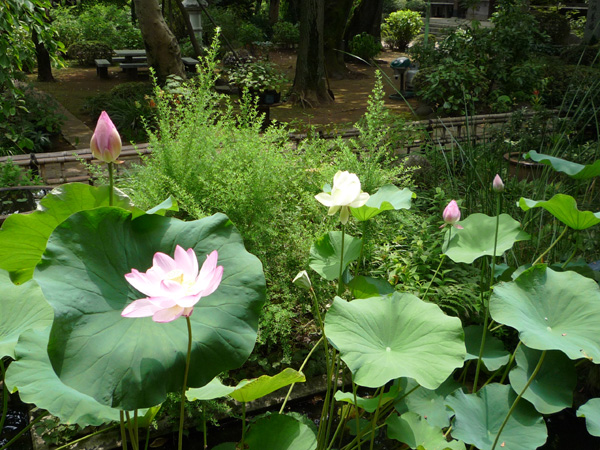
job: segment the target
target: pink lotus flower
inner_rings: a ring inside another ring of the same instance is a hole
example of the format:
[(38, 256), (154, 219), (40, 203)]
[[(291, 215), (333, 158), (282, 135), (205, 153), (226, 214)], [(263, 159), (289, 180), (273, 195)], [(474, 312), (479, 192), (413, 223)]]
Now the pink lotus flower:
[[(460, 219), (461, 215), (460, 210), (456, 201), (452, 199), (446, 207), (443, 212), (443, 219), (446, 224), (453, 226), (459, 229), (463, 229), (463, 227), (456, 224)], [(441, 225), (443, 226), (439, 228), (441, 228), (445, 225)]]
[(94, 133), (91, 139), (90, 146), (93, 156), (102, 161), (108, 163), (115, 162), (119, 156), (121, 152), (122, 145), (120, 136), (115, 126), (106, 112), (102, 111), (97, 123)]
[(189, 317), (192, 313), (194, 306), (201, 298), (209, 295), (215, 291), (221, 282), (223, 271), (223, 266), (217, 266), (218, 252), (214, 251), (208, 256), (199, 272), (197, 256), (192, 248), (186, 251), (177, 244), (175, 251), (174, 258), (160, 252), (155, 253), (153, 260), (153, 266), (144, 273), (134, 269), (129, 273), (125, 275), (126, 280), (136, 289), (149, 297), (133, 301), (120, 313), (124, 317), (135, 318), (151, 316), (155, 322), (170, 322), (181, 316)]
[(494, 191), (499, 193), (503, 191), (504, 189), (504, 184), (502, 180), (498, 174), (496, 174), (495, 178), (494, 178), (492, 186)]

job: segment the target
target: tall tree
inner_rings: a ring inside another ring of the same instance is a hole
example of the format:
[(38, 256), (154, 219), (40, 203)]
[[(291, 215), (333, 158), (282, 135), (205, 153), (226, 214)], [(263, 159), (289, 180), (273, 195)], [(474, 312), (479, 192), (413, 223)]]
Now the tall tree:
[(271, 26), (275, 25), (278, 21), (279, 19), (280, 5), (280, 0), (270, 0), (269, 7), (269, 23)]
[(344, 33), (346, 28), (354, 0), (339, 0), (335, 1), (327, 1), (325, 7), (324, 13), (325, 21), (327, 25), (324, 29), (324, 48), (327, 74), (330, 78), (339, 79), (346, 78), (349, 73), (344, 61), (344, 52), (346, 48), (344, 37)]
[(588, 8), (586, 20), (586, 24), (584, 32), (584, 42), (592, 44), (593, 43), (600, 42), (600, 0), (588, 0)]
[(382, 21), (383, 5), (383, 0), (362, 0), (358, 6), (354, 10), (351, 18), (346, 29), (345, 38), (347, 42), (355, 35), (365, 32), (373, 36), (379, 41), (381, 38), (380, 26)]
[(134, 0), (138, 22), (145, 44), (148, 56), (148, 62), (156, 71), (159, 80), (163, 80), (169, 75), (173, 74), (185, 78), (185, 73), (179, 46), (175, 37), (167, 25), (163, 17), (157, 0)]
[(293, 102), (312, 107), (319, 104), (332, 102), (333, 98), (328, 91), (326, 80), (324, 50), (324, 38), (323, 34), (324, 24), (324, 0), (303, 0), (300, 11), (300, 43), (298, 48), (296, 70), (291, 98)]

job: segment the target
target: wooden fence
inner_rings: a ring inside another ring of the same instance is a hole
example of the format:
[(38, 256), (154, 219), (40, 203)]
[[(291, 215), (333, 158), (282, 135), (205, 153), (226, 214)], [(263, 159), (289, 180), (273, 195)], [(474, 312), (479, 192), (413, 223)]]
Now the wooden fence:
[[(473, 143), (485, 142), (491, 138), (493, 129), (502, 127), (510, 120), (512, 113), (480, 115), (470, 117), (440, 118), (411, 122), (407, 123), (407, 129), (414, 130), (414, 140), (402, 147), (398, 152), (407, 154), (421, 150), (424, 145), (433, 145), (442, 148), (448, 148), (468, 142)], [(92, 176), (84, 163), (91, 164), (100, 163), (93, 159), (90, 149), (78, 150), (48, 153), (26, 154), (0, 158), (0, 163), (5, 162), (9, 157), (18, 166), (31, 169), (41, 177), (47, 185), (56, 185), (69, 182), (91, 182)], [(117, 174), (132, 164), (141, 160), (141, 155), (150, 155), (151, 151), (147, 144), (139, 144), (135, 146), (124, 146), (119, 159), (125, 163), (117, 165)], [(356, 129), (351, 129), (335, 133), (318, 132), (317, 137), (324, 139), (340, 138), (345, 139), (357, 137), (360, 132)], [(290, 139), (297, 144), (308, 137), (306, 133), (290, 133)], [(524, 117), (532, 116), (533, 112), (527, 112)]]

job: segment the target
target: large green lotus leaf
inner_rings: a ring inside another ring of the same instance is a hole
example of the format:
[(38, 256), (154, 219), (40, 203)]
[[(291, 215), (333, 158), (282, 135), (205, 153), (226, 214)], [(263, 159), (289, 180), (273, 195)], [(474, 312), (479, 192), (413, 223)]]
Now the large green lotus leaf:
[(526, 211), (532, 208), (540, 207), (545, 209), (557, 219), (566, 225), (576, 230), (583, 230), (600, 223), (600, 212), (593, 213), (590, 211), (578, 211), (576, 200), (571, 196), (563, 194), (557, 194), (547, 201), (538, 201), (521, 197), (518, 203), (521, 208)]
[(401, 189), (393, 185), (384, 185), (374, 194), (372, 194), (366, 204), (358, 208), (351, 208), (351, 213), (357, 220), (362, 221), (368, 220), (382, 212), (389, 210), (410, 209), (411, 205), (411, 200), (417, 196), (407, 188)]
[(407, 445), (412, 449), (443, 450), (465, 450), (465, 446), (463, 442), (453, 441), (448, 442), (445, 437), (441, 428), (433, 426), (427, 421), (414, 412), (408, 412), (399, 416), (395, 414), (388, 417), (386, 421), (388, 437), (396, 440)]
[[(575, 368), (573, 362), (560, 351), (548, 351), (539, 371), (522, 397), (533, 404), (537, 411), (543, 414), (552, 414), (572, 406), (573, 400), (573, 391), (577, 382)], [(537, 366), (542, 352), (537, 350), (530, 349), (521, 345), (517, 351), (515, 358), (517, 366), (509, 373), (510, 383), (515, 392), (521, 392)]]
[[(331, 232), (318, 238), (311, 248), (310, 253), (309, 266), (326, 280), (334, 280), (338, 278), (340, 273), (340, 264), (342, 244), (342, 232)], [(346, 234), (344, 237), (344, 257), (343, 265), (344, 269), (353, 261), (357, 260), (360, 256), (361, 240)]]
[[(447, 398), (447, 403), (453, 410), (455, 414), (455, 419), (453, 423), (452, 436), (481, 450), (490, 450), (503, 422), (517, 395), (508, 385), (493, 383), (482, 388), (475, 394), (466, 394), (459, 390)], [(517, 404), (500, 436), (496, 449), (525, 450), (534, 450), (544, 444), (547, 438), (547, 429), (542, 417), (528, 402), (521, 401)]]
[(363, 276), (356, 276), (346, 284), (352, 291), (353, 298), (370, 298), (376, 296), (382, 296), (390, 294), (394, 292), (394, 287), (386, 280)]
[(186, 391), (186, 397), (188, 401), (203, 400), (211, 400), (224, 397), (228, 395), (235, 390), (235, 387), (232, 387), (224, 385), (221, 382), (218, 378), (214, 378), (214, 379), (204, 386), (199, 388), (191, 388)]
[(219, 252), (218, 263), (224, 267), (223, 279), (216, 292), (200, 300), (191, 316), (193, 343), (188, 386), (193, 388), (205, 385), (222, 371), (239, 367), (247, 358), (255, 343), (258, 318), (265, 295), (265, 283), (261, 264), (256, 257), (246, 252), (241, 237), (229, 219), (221, 214), (191, 222), (154, 215), (144, 215), (133, 220), (129, 212), (118, 208), (99, 208), (74, 214), (57, 227), (50, 238), (41, 263), (36, 268), (35, 277), (55, 313), (48, 350), (53, 367), (63, 382), (107, 405), (129, 410), (156, 405), (164, 400), (167, 392), (179, 391), (183, 378), (188, 337), (185, 319), (180, 319), (167, 323), (156, 323), (150, 318), (121, 318), (121, 311), (132, 301), (143, 296), (125, 281), (124, 275), (135, 268), (143, 272), (151, 266), (153, 255), (158, 251), (172, 255), (176, 245), (194, 249), (202, 262), (213, 249)]
[[(451, 228), (445, 234), (453, 233), (450, 243), (446, 245), (444, 251), (447, 256), (455, 262), (470, 263), (482, 256), (493, 255), (496, 224), (496, 217), (491, 217), (484, 214), (477, 213), (469, 216), (459, 223), (464, 229)], [(520, 223), (507, 214), (501, 214), (499, 220), (498, 238), (496, 249), (496, 256), (500, 256), (512, 247), (515, 242), (530, 239), (529, 235), (521, 229)]]
[(597, 327), (600, 322), (600, 289), (597, 283), (572, 271), (556, 272), (543, 265), (537, 265), (522, 273), (515, 281), (498, 283), (494, 288), (490, 301), (490, 314), (496, 322), (511, 326), (519, 331), (521, 341), (528, 347), (539, 350), (559, 350), (565, 353), (570, 359), (589, 358), (600, 364), (600, 334)]
[(99, 403), (91, 397), (65, 385), (54, 372), (47, 353), (47, 349), (50, 327), (44, 329), (30, 330), (22, 334), (15, 349), (16, 360), (11, 363), (7, 370), (6, 381), (8, 388), (12, 391), (18, 390), (20, 398), (24, 402), (34, 404), (38, 407), (44, 409), (60, 419), (61, 423), (70, 424), (77, 424), (83, 427), (90, 425), (97, 426), (110, 421), (119, 420), (119, 410), (110, 407)]
[[(488, 332), (486, 338), (482, 358), (482, 362), (489, 371), (495, 371), (509, 362), (510, 356), (509, 352), (505, 350), (503, 343)], [(464, 328), (465, 338), (465, 343), (467, 351), (466, 360), (477, 360), (479, 356), (483, 332), (483, 327), (474, 325)]]
[(591, 399), (577, 410), (577, 417), (585, 417), (587, 429), (590, 434), (594, 436), (600, 437), (600, 398)]
[(20, 334), (30, 329), (45, 328), (51, 325), (53, 318), (53, 311), (45, 299), (36, 281), (31, 281), (19, 286), (14, 285), (10, 280), (9, 275), (6, 271), (0, 270), (0, 291), (2, 292), (0, 302), (0, 358), (7, 356), (14, 359), (14, 348), (17, 343)]
[(281, 388), (298, 382), (302, 382), (306, 381), (305, 377), (302, 373), (290, 368), (287, 368), (275, 376), (270, 376), (264, 375), (254, 379), (246, 380), (242, 380), (229, 395), (236, 400), (240, 402), (249, 402), (265, 396)]
[(271, 414), (258, 420), (250, 427), (246, 440), (247, 450), (314, 450), (317, 444), (316, 435), (313, 429), (306, 424), (288, 415), (275, 414)]
[(409, 293), (395, 293), (390, 296), (355, 300), (349, 303), (337, 296), (325, 318), (325, 335), (340, 352), (342, 360), (346, 363), (352, 372), (354, 381), (359, 385), (369, 387), (379, 387), (393, 379), (406, 376), (414, 379), (421, 385), (431, 389), (437, 388), (455, 369), (463, 364), (465, 351), (462, 327), (459, 319), (445, 315), (437, 305), (424, 302)]
[[(41, 200), (37, 211), (30, 214), (13, 214), (6, 219), (0, 231), (0, 268), (9, 271), (13, 282), (20, 284), (32, 278), (34, 268), (40, 261), (50, 235), (57, 226), (75, 212), (109, 205), (109, 191), (108, 186), (94, 187), (87, 184), (77, 183), (69, 183), (54, 189)], [(128, 198), (120, 192), (115, 190), (114, 205), (125, 209), (131, 209), (132, 207)]]
[(550, 166), (555, 170), (566, 174), (574, 179), (588, 179), (596, 176), (600, 176), (600, 160), (595, 161), (593, 164), (585, 165), (572, 162), (559, 158), (548, 155), (538, 153), (535, 151), (531, 151), (525, 155), (536, 162), (542, 163)]
[(450, 418), (453, 414), (445, 404), (445, 398), (453, 392), (462, 386), (450, 377), (440, 386), (434, 390), (427, 389), (423, 387), (414, 388), (419, 385), (413, 380), (404, 378), (400, 380), (400, 385), (402, 389), (401, 394), (411, 392), (394, 405), (396, 410), (399, 414), (403, 414), (409, 411), (416, 413), (425, 419), (431, 426), (441, 428), (448, 427)]

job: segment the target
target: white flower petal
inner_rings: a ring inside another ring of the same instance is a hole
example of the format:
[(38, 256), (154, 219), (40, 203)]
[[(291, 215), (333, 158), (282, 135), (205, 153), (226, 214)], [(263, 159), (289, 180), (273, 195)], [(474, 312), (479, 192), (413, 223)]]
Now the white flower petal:
[(315, 199), (325, 206), (329, 206), (328, 207), (333, 205), (333, 199), (331, 195), (327, 193), (320, 193), (315, 196)]
[(341, 208), (340, 219), (341, 223), (345, 225), (348, 221), (349, 217), (349, 208), (346, 206), (345, 206)]
[(362, 192), (355, 201), (354, 201), (347, 206), (349, 206), (355, 208), (361, 207), (361, 206), (365, 205), (368, 200), (369, 200), (370, 196), (368, 193)]

